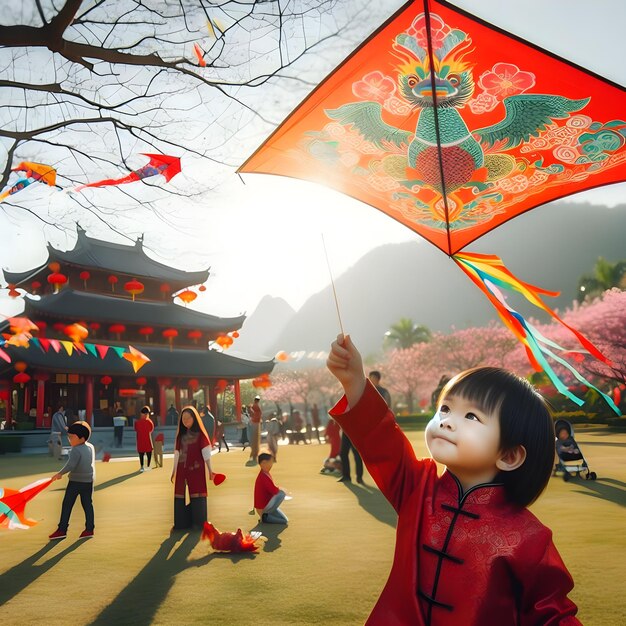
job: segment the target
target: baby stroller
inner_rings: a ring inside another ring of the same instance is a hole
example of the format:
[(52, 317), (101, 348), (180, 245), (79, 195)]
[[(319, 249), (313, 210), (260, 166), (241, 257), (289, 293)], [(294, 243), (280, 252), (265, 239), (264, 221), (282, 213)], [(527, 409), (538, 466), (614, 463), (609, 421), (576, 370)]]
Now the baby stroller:
[[(597, 474), (589, 470), (589, 467), (579, 447), (574, 438), (574, 431), (573, 426), (566, 420), (560, 419), (555, 422), (556, 442), (556, 460), (553, 472), (555, 476), (559, 471), (563, 472), (563, 480), (567, 482), (572, 474), (579, 476), (581, 472), (585, 472), (585, 480), (596, 480)], [(566, 431), (567, 437), (564, 436), (564, 431)]]

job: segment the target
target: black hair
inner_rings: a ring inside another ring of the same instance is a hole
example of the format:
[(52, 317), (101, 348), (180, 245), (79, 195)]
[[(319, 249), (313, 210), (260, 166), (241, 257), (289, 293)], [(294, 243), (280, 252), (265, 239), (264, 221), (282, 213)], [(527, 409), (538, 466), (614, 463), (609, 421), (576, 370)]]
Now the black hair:
[(495, 480), (504, 484), (508, 500), (525, 508), (536, 500), (546, 487), (552, 471), (555, 451), (555, 433), (553, 419), (547, 404), (543, 398), (528, 381), (508, 371), (493, 367), (480, 367), (465, 371), (452, 379), (442, 390), (438, 402), (438, 406), (444, 396), (455, 395), (475, 403), (486, 413), (498, 416), (500, 428), (500, 450), (504, 452), (521, 445), (526, 449), (526, 459), (516, 470), (499, 472)]
[(258, 455), (257, 459), (259, 464), (264, 461), (272, 460), (274, 458), (272, 454), (271, 453), (263, 452)]
[[(188, 432), (188, 431), (202, 433), (209, 442), (210, 439), (198, 412), (194, 406), (188, 405), (181, 410), (178, 420), (178, 427), (175, 440), (177, 448), (180, 444), (180, 438)], [(193, 418), (194, 421), (190, 428), (186, 427), (183, 422), (183, 415), (186, 413), (190, 414)]]
[(381, 380), (382, 377), (380, 371), (374, 370), (372, 371), (370, 371), (368, 377), (372, 377), (373, 376), (377, 378), (379, 379), (377, 380)]
[(86, 441), (88, 440), (91, 434), (91, 428), (87, 422), (83, 421), (77, 421), (70, 425), (67, 430), (68, 434), (73, 434), (80, 438), (84, 439)]
[(150, 415), (151, 414), (151, 410), (149, 406), (145, 405), (147, 406), (142, 407), (142, 408), (140, 411), (141, 414), (146, 414)]

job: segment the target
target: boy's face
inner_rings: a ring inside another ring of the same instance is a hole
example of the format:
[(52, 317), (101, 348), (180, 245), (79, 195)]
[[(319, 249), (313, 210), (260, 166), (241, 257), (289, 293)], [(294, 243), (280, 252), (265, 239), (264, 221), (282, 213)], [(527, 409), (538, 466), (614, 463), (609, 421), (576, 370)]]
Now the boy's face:
[(269, 459), (267, 459), (260, 462), (260, 466), (263, 471), (268, 472), (270, 471), (273, 466), (274, 462), (273, 458)]
[(450, 469), (464, 485), (492, 481), (498, 471), (496, 463), (502, 455), (500, 448), (500, 428), (498, 415), (487, 414), (475, 404), (460, 396), (449, 395), (442, 398), (437, 412), (426, 428), (426, 444), (433, 458)]
[(569, 434), (567, 430), (565, 429), (561, 429), (558, 434), (558, 438), (561, 440), (564, 440), (568, 438), (569, 436)]
[(80, 437), (79, 436), (73, 433), (68, 433), (68, 438), (71, 446), (74, 447), (81, 444), (85, 443), (85, 439)]

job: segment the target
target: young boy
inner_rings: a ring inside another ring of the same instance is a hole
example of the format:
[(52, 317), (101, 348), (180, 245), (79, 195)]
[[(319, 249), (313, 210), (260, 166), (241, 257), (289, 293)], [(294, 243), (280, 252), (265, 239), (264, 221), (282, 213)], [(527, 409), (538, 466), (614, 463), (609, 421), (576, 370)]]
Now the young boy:
[(288, 524), (288, 519), (279, 507), (285, 498), (287, 494), (275, 484), (271, 476), (270, 472), (274, 462), (274, 457), (269, 453), (261, 453), (258, 457), (258, 462), (260, 470), (255, 482), (254, 493), (254, 506), (263, 523), (280, 524)]
[(77, 497), (80, 495), (82, 507), (85, 513), (85, 529), (78, 538), (89, 538), (94, 536), (94, 513), (92, 499), (95, 470), (94, 466), (95, 456), (94, 446), (87, 442), (92, 432), (88, 422), (80, 421), (74, 423), (68, 427), (67, 433), (71, 447), (68, 461), (60, 471), (51, 478), (52, 482), (58, 480), (65, 474), (69, 472), (69, 479), (62, 505), (61, 516), (57, 530), (48, 536), (50, 540), (62, 539), (66, 537), (71, 512)]

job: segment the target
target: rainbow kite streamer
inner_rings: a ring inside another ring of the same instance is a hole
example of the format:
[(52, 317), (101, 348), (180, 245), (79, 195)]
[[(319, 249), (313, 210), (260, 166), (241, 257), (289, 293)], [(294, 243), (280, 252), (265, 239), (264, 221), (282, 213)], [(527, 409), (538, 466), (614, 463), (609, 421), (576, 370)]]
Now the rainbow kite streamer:
[(541, 300), (540, 294), (550, 296), (559, 296), (558, 292), (548, 291), (521, 281), (513, 275), (498, 256), (463, 252), (452, 256), (453, 260), (487, 297), (497, 311), (501, 319), (506, 326), (524, 346), (531, 365), (538, 371), (544, 371), (559, 392), (580, 406), (585, 402), (572, 393), (553, 370), (546, 357), (553, 359), (572, 373), (576, 379), (598, 392), (618, 415), (622, 414), (611, 398), (587, 380), (569, 363), (557, 354), (572, 352), (545, 337), (535, 328), (517, 311), (510, 307), (500, 289), (517, 292), (534, 305), (543, 310), (572, 333), (586, 352), (610, 366), (610, 361), (587, 339), (578, 331), (566, 323)]

